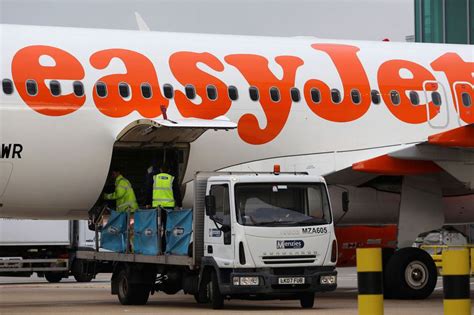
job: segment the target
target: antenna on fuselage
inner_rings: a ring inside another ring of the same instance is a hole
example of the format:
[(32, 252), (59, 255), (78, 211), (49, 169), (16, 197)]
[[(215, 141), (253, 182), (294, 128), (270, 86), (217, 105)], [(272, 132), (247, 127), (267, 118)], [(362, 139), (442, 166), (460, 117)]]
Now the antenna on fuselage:
[(151, 31), (150, 29), (144, 20), (138, 12), (135, 12), (135, 16), (137, 24), (139, 31)]

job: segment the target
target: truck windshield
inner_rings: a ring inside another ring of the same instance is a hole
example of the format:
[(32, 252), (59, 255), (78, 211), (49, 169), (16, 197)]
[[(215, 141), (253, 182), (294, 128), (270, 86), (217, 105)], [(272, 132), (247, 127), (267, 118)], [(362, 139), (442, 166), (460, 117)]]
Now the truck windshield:
[(256, 184), (237, 184), (235, 187), (235, 196), (237, 216), (239, 224), (249, 226), (300, 226), (330, 224), (331, 220), (331, 216), (328, 198), (325, 186), (320, 183), (280, 183), (276, 184), (272, 183), (258, 183)]

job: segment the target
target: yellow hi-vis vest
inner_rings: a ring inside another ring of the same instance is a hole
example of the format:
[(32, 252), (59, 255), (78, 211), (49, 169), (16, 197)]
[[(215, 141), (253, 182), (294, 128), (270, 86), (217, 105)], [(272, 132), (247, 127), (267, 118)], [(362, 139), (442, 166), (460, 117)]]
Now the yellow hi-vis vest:
[(136, 199), (133, 189), (129, 181), (120, 174), (115, 181), (115, 189), (114, 193), (104, 195), (104, 199), (109, 200), (116, 200), (116, 210), (119, 212), (124, 212), (128, 211), (133, 212), (138, 209), (138, 205)]
[(153, 195), (152, 206), (155, 208), (159, 206), (164, 207), (175, 207), (175, 202), (173, 192), (173, 187), (172, 189), (174, 177), (168, 174), (164, 173), (160, 173), (153, 177), (154, 182), (153, 189)]

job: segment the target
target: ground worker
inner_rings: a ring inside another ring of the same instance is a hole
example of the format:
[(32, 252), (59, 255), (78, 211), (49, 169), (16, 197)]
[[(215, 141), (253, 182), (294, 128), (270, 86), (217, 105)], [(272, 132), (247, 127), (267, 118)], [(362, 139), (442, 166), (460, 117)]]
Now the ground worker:
[(114, 169), (111, 174), (113, 179), (115, 179), (115, 192), (108, 194), (104, 194), (104, 200), (116, 200), (116, 211), (121, 212), (128, 212), (132, 213), (139, 208), (136, 199), (135, 194), (132, 187), (130, 183), (126, 178), (122, 176), (120, 170)]
[(138, 209), (138, 205), (134, 191), (130, 182), (124, 177), (122, 175), (119, 169), (115, 167), (111, 174), (113, 179), (115, 179), (115, 192), (108, 194), (104, 194), (104, 200), (116, 200), (116, 212), (129, 212), (129, 241), (127, 247), (130, 248), (131, 252), (134, 252), (133, 243), (133, 238), (134, 233), (133, 229), (134, 225), (134, 212)]
[[(151, 204), (153, 208), (158, 208), (160, 207), (166, 210), (172, 210), (176, 208), (181, 208), (181, 197), (179, 187), (173, 176), (169, 174), (169, 167), (166, 165), (162, 165), (159, 169), (159, 173), (153, 176), (153, 179), (150, 191), (151, 191)], [(162, 237), (161, 241), (162, 249), (166, 249), (166, 236), (165, 229), (166, 231), (167, 211), (160, 211), (161, 223), (161, 229), (160, 233)]]
[(164, 165), (159, 168), (159, 173), (153, 176), (152, 186), (150, 190), (151, 192), (151, 205), (154, 209), (159, 207), (170, 210), (181, 207), (181, 203), (180, 192), (178, 185), (173, 176), (169, 174), (169, 166)]

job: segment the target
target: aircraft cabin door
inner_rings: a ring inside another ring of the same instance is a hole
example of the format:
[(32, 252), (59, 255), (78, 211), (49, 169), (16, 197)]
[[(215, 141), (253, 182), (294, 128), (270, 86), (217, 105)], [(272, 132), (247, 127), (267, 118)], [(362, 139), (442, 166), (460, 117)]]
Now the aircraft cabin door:
[(428, 123), (432, 128), (439, 129), (447, 127), (449, 122), (449, 110), (446, 90), (441, 82), (437, 81), (424, 81), (423, 86), (425, 100), (424, 105), (425, 103), (426, 108)]
[(454, 106), (457, 114), (457, 119), (460, 126), (464, 125), (466, 123), (474, 123), (474, 107), (473, 103), (474, 99), (474, 85), (468, 82), (455, 82), (453, 85), (453, 95), (455, 102)]

